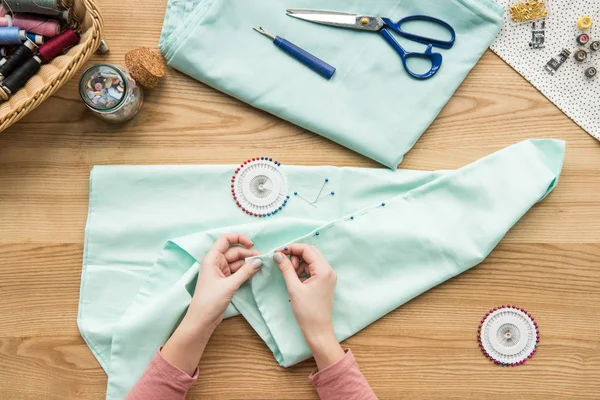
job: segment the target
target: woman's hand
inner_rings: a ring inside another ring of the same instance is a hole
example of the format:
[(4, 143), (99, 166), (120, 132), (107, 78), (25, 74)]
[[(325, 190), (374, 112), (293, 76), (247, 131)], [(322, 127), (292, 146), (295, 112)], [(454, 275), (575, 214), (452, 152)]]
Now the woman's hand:
[(315, 358), (319, 370), (326, 368), (344, 357), (344, 353), (335, 336), (333, 328), (332, 316), (334, 293), (337, 280), (337, 275), (320, 251), (314, 246), (303, 244), (293, 244), (279, 252), (275, 253), (273, 257), (283, 276), (289, 293), (293, 311), (305, 338)]
[(238, 288), (259, 270), (263, 264), (259, 258), (245, 264), (245, 258), (261, 254), (251, 248), (254, 244), (245, 236), (237, 234), (228, 234), (220, 237), (205, 256), (201, 265), (194, 295), (185, 317), (161, 351), (162, 356), (171, 363), (191, 376), (195, 370), (202, 356), (204, 350), (213, 332), (222, 320), (227, 307)]
[(237, 234), (222, 235), (216, 242), (211, 249), (205, 256), (202, 262), (194, 295), (186, 317), (195, 321), (200, 325), (214, 329), (221, 323), (225, 311), (239, 287), (258, 271), (262, 266), (261, 259), (255, 259), (245, 264), (245, 258), (261, 255), (258, 251), (250, 249), (255, 245), (246, 236)]

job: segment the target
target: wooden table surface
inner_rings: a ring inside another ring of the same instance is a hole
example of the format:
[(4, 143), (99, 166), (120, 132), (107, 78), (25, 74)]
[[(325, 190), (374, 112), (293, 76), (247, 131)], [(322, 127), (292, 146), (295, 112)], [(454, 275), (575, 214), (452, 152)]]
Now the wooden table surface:
[[(381, 399), (474, 399), (489, 398), (548, 399), (553, 398), (600, 399), (600, 144), (583, 131), (497, 57), (488, 51), (438, 118), (405, 159), (402, 168), (428, 170), (457, 168), (502, 148), (528, 138), (560, 138), (568, 141), (564, 172), (556, 191), (524, 217), (483, 264), (420, 296), (345, 342), (354, 351), (362, 370)], [(76, 324), (90, 168), (99, 164), (133, 164), (236, 163), (258, 153), (274, 154), (286, 164), (376, 167), (375, 163), (344, 148), (211, 89), (171, 69), (159, 89), (147, 93), (145, 106), (134, 122), (119, 126), (107, 125), (93, 117), (78, 98), (75, 79), (20, 122), (0, 135), (0, 399), (104, 399), (107, 377), (80, 336)], [(213, 338), (200, 365), (201, 377), (190, 393), (189, 399), (315, 399), (316, 395), (306, 378), (314, 365), (312, 360), (286, 370), (279, 367), (268, 349), (241, 316), (222, 323)], [(517, 304), (530, 310), (539, 323), (541, 335), (540, 349), (530, 363), (518, 368), (499, 368), (482, 357), (476, 342), (477, 325), (487, 309), (503, 304)], [(101, 4), (106, 23), (105, 36), (112, 48), (109, 56), (95, 56), (92, 61), (123, 63), (124, 52), (138, 46), (156, 47), (165, 7), (164, 0), (145, 1), (125, 9), (119, 0), (102, 0)]]

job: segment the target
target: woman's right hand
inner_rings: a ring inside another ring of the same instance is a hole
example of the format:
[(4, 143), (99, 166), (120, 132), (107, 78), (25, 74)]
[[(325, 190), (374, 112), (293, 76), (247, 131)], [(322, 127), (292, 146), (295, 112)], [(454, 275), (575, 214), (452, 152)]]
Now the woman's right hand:
[(333, 328), (332, 316), (334, 292), (337, 280), (337, 275), (323, 255), (315, 246), (304, 244), (293, 244), (275, 253), (273, 257), (283, 276), (288, 290), (293, 311), (307, 343), (315, 358), (319, 370), (326, 368), (344, 357), (344, 353), (335, 336)]

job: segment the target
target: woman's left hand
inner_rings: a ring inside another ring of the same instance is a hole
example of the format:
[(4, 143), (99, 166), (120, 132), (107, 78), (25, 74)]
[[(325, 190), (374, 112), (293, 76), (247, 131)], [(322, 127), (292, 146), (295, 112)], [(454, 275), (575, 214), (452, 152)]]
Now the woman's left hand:
[(254, 244), (245, 236), (237, 234), (228, 234), (220, 237), (205, 256), (201, 265), (194, 295), (185, 317), (161, 351), (162, 356), (170, 363), (192, 376), (201, 358), (205, 348), (213, 332), (222, 320), (226, 309), (238, 288), (259, 270), (263, 264), (259, 258), (245, 264), (245, 258), (261, 254), (251, 248)]
[(193, 299), (186, 317), (192, 319), (201, 326), (213, 331), (222, 320), (225, 311), (239, 287), (258, 271), (262, 266), (262, 261), (258, 258), (245, 263), (246, 258), (261, 255), (258, 251), (251, 249), (254, 245), (250, 239), (240, 234), (225, 234), (218, 239), (203, 259), (200, 270)]

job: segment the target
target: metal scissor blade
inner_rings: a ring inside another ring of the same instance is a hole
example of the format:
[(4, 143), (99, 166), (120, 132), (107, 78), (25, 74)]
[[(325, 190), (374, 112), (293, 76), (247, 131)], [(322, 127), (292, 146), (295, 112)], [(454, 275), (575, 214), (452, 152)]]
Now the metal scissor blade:
[(297, 9), (288, 9), (286, 11), (288, 16), (311, 22), (332, 26), (353, 29), (376, 31), (383, 27), (383, 23), (380, 18), (363, 16), (355, 14), (339, 12), (315, 10)]

